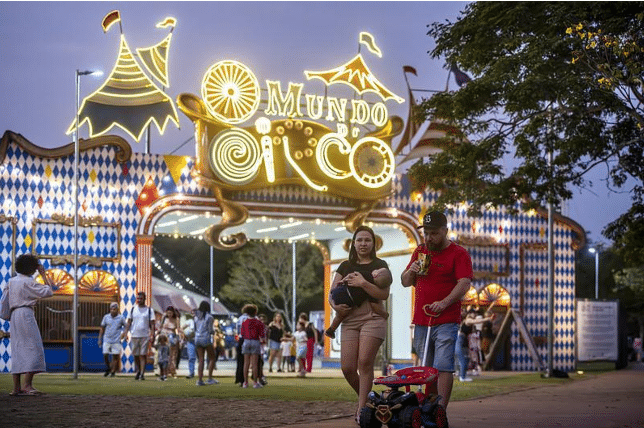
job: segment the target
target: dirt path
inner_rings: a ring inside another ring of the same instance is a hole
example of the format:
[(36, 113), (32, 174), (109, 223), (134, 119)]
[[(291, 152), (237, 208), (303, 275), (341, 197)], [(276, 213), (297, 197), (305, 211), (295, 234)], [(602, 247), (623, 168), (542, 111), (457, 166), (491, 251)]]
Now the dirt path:
[(313, 425), (317, 421), (340, 415), (349, 415), (356, 404), (341, 402), (308, 402), (265, 400), (229, 400), (198, 398), (177, 398), (102, 396), (71, 396), (49, 395), (37, 397), (13, 397), (3, 394), (0, 398), (0, 426), (13, 427), (115, 427), (113, 426), (157, 428), (206, 427), (226, 428), (273, 427), (296, 423)]

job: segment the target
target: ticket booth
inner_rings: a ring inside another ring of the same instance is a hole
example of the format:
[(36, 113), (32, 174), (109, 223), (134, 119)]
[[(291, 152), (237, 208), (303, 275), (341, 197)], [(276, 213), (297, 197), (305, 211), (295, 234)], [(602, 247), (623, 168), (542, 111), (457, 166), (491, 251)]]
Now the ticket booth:
[[(73, 344), (72, 333), (74, 281), (72, 275), (61, 269), (54, 268), (46, 271), (49, 282), (54, 290), (54, 295), (50, 298), (39, 300), (34, 309), (35, 315), (43, 341), (47, 371), (73, 371)], [(85, 273), (79, 280), (78, 297), (78, 333), (79, 371), (101, 371), (105, 368), (101, 349), (98, 345), (97, 340), (103, 316), (109, 312), (110, 303), (116, 302), (120, 304), (118, 283), (113, 275), (101, 270), (92, 270)], [(35, 280), (42, 283), (40, 274)]]

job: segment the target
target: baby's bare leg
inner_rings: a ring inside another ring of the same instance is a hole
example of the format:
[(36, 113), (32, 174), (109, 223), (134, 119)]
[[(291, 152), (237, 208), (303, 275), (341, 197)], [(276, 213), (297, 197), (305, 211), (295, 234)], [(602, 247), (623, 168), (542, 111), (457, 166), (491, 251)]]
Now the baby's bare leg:
[(336, 313), (335, 317), (333, 319), (329, 328), (325, 330), (325, 335), (331, 338), (335, 338), (335, 332), (340, 325), (344, 318), (344, 317)]

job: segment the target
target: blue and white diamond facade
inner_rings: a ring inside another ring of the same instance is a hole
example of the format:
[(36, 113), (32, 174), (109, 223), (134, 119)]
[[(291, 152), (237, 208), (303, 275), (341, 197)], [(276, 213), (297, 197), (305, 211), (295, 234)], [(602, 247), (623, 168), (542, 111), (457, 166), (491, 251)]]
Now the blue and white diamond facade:
[[(134, 305), (137, 276), (137, 233), (142, 217), (135, 203), (149, 179), (166, 197), (173, 194), (212, 198), (212, 191), (200, 185), (189, 172), (195, 162), (192, 157), (176, 183), (163, 155), (134, 153), (125, 163), (118, 163), (114, 146), (103, 146), (81, 152), (79, 190), (82, 217), (100, 216), (105, 222), (121, 222), (120, 261), (103, 261), (101, 269), (112, 274), (120, 284), (121, 310), (126, 316)], [(540, 215), (525, 213), (514, 216), (499, 208), (476, 218), (468, 217), (464, 210), (448, 216), (450, 232), (459, 237), (494, 239), (504, 247), (469, 247), (476, 271), (489, 272), (487, 279), (476, 279), (473, 284), (479, 290), (493, 282), (508, 290), (514, 308), (522, 309), (523, 319), (533, 337), (546, 337), (548, 325), (547, 293), (548, 289), (547, 252), (543, 248), (547, 241), (547, 219)], [(49, 219), (54, 213), (73, 217), (73, 155), (51, 158), (33, 155), (12, 141), (6, 148), (0, 167), (0, 282), (4, 285), (11, 275), (12, 260), (15, 256), (32, 251), (31, 233), (34, 219)], [(579, 239), (579, 231), (572, 221), (555, 221), (555, 297), (554, 368), (571, 372), (575, 367), (575, 251), (573, 243)], [(284, 212), (305, 206), (323, 212), (338, 208), (352, 208), (351, 201), (298, 186), (277, 186), (271, 188), (235, 193), (234, 200), (243, 204), (262, 204), (280, 208)], [(417, 219), (431, 204), (435, 196), (431, 193), (412, 198), (406, 177), (396, 175), (392, 184), (393, 194), (378, 204), (374, 212), (397, 212), (396, 216)], [(392, 286), (392, 335), (403, 338), (393, 342), (392, 357), (402, 359), (409, 358), (410, 345), (408, 321), (411, 317), (411, 291), (395, 280)], [(73, 228), (60, 224), (36, 229), (39, 252), (43, 254), (73, 254)], [(91, 241), (83, 234), (79, 240), (79, 254), (94, 257), (113, 257), (117, 252), (115, 234), (106, 233), (95, 235)], [(510, 369), (519, 371), (534, 370), (535, 366), (526, 347), (520, 339), (518, 329), (513, 325), (511, 333)], [(11, 367), (10, 340), (5, 338), (0, 341), (0, 372), (9, 372)], [(394, 279), (398, 278), (412, 251), (407, 247), (408, 253), (391, 263)], [(122, 357), (124, 370), (133, 371), (133, 359), (127, 346)], [(347, 255), (330, 248), (330, 259), (343, 259)], [(544, 364), (547, 360), (547, 347), (541, 344), (538, 348)], [(78, 278), (95, 266), (79, 265)], [(0, 320), (2, 330), (9, 331), (9, 321)], [(72, 264), (55, 266), (71, 272)], [(44, 259), (45, 268), (53, 267)]]

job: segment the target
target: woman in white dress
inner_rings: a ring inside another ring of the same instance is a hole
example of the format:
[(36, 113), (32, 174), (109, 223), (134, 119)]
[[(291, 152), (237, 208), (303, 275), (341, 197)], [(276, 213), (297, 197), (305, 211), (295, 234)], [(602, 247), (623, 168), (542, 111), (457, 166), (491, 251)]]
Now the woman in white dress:
[[(42, 394), (32, 386), (34, 374), (46, 371), (43, 343), (35, 317), (33, 308), (39, 299), (53, 296), (53, 291), (47, 281), (44, 268), (36, 257), (30, 254), (18, 256), (15, 267), (17, 275), (11, 278), (5, 288), (4, 293), (8, 293), (9, 304), (11, 309), (10, 325), (11, 337), (11, 355), (13, 382), (13, 390), (11, 395), (37, 395)], [(45, 284), (39, 284), (31, 277), (37, 270), (44, 280)], [(24, 373), (24, 383), (21, 388), (21, 377)]]

